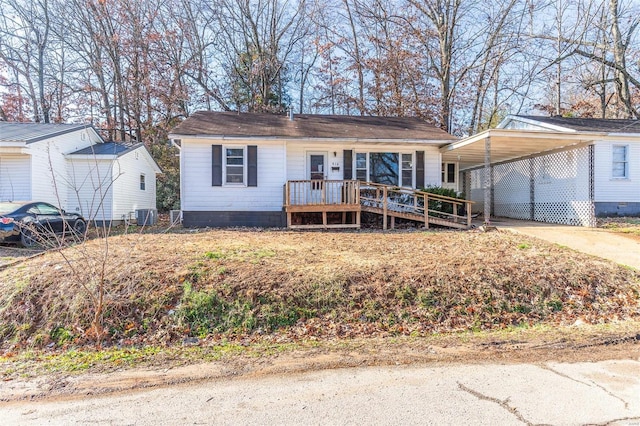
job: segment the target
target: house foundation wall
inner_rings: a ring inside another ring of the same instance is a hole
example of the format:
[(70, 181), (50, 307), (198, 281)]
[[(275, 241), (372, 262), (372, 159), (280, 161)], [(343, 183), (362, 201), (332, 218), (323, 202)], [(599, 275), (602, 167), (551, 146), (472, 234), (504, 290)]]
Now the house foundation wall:
[(286, 227), (286, 215), (284, 211), (183, 211), (183, 226), (188, 228), (207, 227), (221, 228), (228, 227), (259, 227), (263, 228), (272, 227)]
[(598, 217), (633, 216), (640, 216), (640, 202), (595, 202), (595, 215)]

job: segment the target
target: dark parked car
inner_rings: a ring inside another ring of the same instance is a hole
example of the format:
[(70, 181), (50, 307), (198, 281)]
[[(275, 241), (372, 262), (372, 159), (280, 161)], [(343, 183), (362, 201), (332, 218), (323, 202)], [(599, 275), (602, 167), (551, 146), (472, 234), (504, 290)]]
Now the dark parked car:
[(74, 213), (69, 213), (50, 204), (43, 202), (0, 202), (0, 242), (14, 242), (26, 247), (31, 247), (56, 235), (84, 235), (86, 228), (86, 222), (81, 215)]

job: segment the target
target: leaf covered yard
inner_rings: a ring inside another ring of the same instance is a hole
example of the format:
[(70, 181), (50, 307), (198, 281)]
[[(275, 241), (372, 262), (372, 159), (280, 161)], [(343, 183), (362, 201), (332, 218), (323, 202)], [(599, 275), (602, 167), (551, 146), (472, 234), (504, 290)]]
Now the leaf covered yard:
[[(75, 247), (64, 248), (65, 262), (60, 252), (50, 252), (0, 271), (0, 337), (4, 351), (28, 347), (64, 347), (94, 343), (89, 330), (94, 307), (84, 288), (96, 285), (92, 279), (98, 267), (104, 266), (105, 309), (102, 320), (105, 345), (150, 345), (182, 343), (189, 339), (216, 339), (264, 341), (403, 335), (417, 336), (462, 331), (476, 331), (542, 325), (596, 324), (640, 318), (640, 276), (639, 272), (534, 239), (503, 232), (351, 232), (329, 233), (241, 230), (206, 231), (110, 236), (107, 260), (95, 265)], [(95, 250), (95, 260), (105, 253), (100, 239), (86, 242), (83, 250)]]

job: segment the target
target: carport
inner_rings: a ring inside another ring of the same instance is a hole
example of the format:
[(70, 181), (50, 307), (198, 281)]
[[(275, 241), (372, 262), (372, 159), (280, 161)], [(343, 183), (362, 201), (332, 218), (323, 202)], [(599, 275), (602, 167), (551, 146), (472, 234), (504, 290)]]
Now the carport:
[[(573, 219), (567, 224), (578, 224), (591, 226), (595, 219), (593, 212), (593, 141), (607, 138), (607, 132), (579, 132), (507, 129), (490, 129), (440, 148), (443, 162), (457, 162), (465, 184), (464, 188), (468, 198), (483, 206), (484, 222), (490, 223), (491, 214), (495, 214), (495, 200), (499, 197), (501, 212), (497, 215), (520, 219), (556, 222), (559, 217), (567, 214), (567, 206), (576, 211), (579, 219)], [(569, 177), (566, 165), (569, 159), (576, 164)], [(553, 194), (557, 200), (561, 194), (562, 202), (543, 200)], [(547, 187), (539, 176), (549, 180)], [(565, 190), (569, 183), (573, 185), (571, 190)], [(477, 189), (470, 188), (472, 179)]]

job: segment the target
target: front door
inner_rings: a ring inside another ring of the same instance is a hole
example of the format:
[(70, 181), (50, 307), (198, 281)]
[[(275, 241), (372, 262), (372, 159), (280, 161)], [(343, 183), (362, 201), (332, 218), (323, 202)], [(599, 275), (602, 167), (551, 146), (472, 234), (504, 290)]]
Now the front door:
[(324, 202), (323, 197), (324, 180), (327, 178), (327, 153), (319, 152), (309, 152), (307, 155), (307, 177), (311, 180), (309, 198), (312, 203), (317, 204)]

